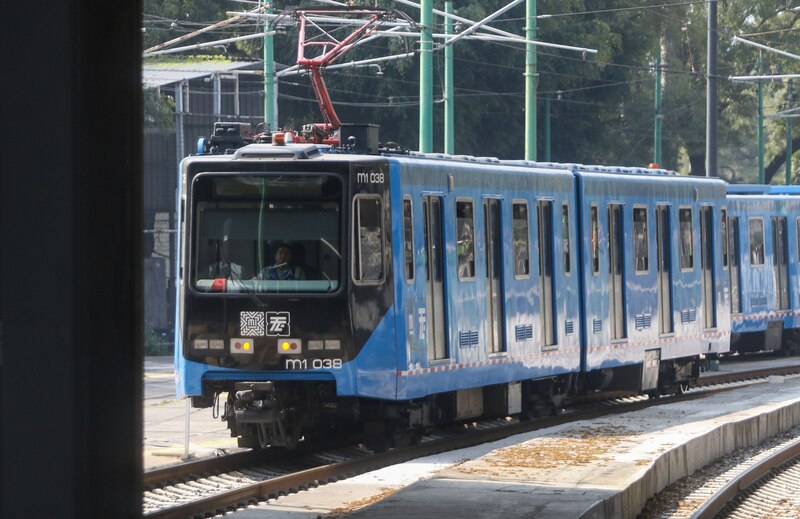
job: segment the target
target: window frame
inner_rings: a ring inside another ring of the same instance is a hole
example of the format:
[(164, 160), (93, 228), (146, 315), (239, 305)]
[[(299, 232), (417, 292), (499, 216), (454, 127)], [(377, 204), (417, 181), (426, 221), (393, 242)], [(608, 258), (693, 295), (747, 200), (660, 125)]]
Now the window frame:
[(796, 249), (798, 261), (800, 261), (800, 217), (797, 217), (795, 222), (796, 224), (796, 232), (795, 234), (797, 242), (796, 245), (797, 245)]
[[(477, 277), (476, 271), (477, 267), (477, 250), (475, 240), (475, 205), (474, 200), (470, 197), (457, 197), (455, 201), (454, 212), (455, 210), (455, 226), (456, 248), (456, 276), (459, 282), (475, 281)], [(471, 208), (471, 229), (470, 229), (472, 245), (472, 276), (462, 276), (460, 271), (461, 263), (461, 256), (458, 247), (458, 242), (460, 230), (459, 223), (458, 208), (461, 203), (469, 204)]]
[[(633, 251), (634, 275), (647, 275), (650, 271), (649, 224), (649, 217), (648, 206), (644, 205), (634, 205), (632, 209), (632, 227), (633, 241), (632, 239)], [(639, 257), (637, 248), (638, 238), (636, 232), (636, 223), (637, 225), (636, 215), (641, 214), (642, 210), (644, 215), (644, 251), (645, 269), (639, 269), (638, 264)]]
[[(356, 285), (367, 286), (371, 285), (375, 286), (384, 284), (387, 277), (387, 267), (385, 259), (386, 253), (386, 227), (384, 224), (384, 202), (383, 198), (380, 194), (366, 193), (360, 193), (353, 196), (351, 221), (352, 225), (351, 262), (351, 278)], [(377, 200), (379, 203), (379, 216), (378, 220), (381, 237), (381, 275), (380, 279), (370, 279), (366, 280), (356, 277), (357, 268), (357, 261), (361, 261), (360, 215), (361, 215), (359, 201), (363, 200)], [(357, 254), (356, 247), (357, 243), (359, 245)]]
[[(561, 215), (562, 223), (561, 227), (562, 235), (562, 245), (563, 271), (564, 277), (571, 277), (572, 271), (571, 265), (573, 260), (573, 249), (571, 241), (571, 234), (572, 226), (570, 221), (571, 217), (569, 203), (565, 201), (562, 204)], [(566, 231), (567, 237), (564, 236), (564, 212), (566, 210)]]
[(729, 225), (727, 210), (727, 206), (720, 208), (720, 232), (721, 234), (720, 239), (722, 242), (722, 255), (721, 259), (723, 272), (729, 270), (730, 256), (730, 249), (728, 241)]
[(601, 232), (599, 218), (599, 207), (597, 203), (590, 204), (590, 248), (589, 246), (592, 275), (596, 277), (600, 276), (600, 234)]
[[(403, 241), (403, 259), (405, 283), (408, 285), (414, 284), (416, 277), (416, 260), (414, 234), (414, 209), (413, 198), (409, 195), (404, 195), (402, 201)], [(410, 218), (410, 236), (406, 236), (406, 216), (405, 211), (406, 207), (406, 203), (408, 203)], [(407, 242), (411, 244), (411, 261), (409, 263), (405, 257), (406, 247)], [(408, 266), (410, 264), (411, 277), (408, 276), (409, 273)]]
[(523, 273), (517, 273), (516, 249), (514, 247), (514, 275), (515, 279), (529, 279), (531, 276), (531, 241), (530, 234), (531, 230), (530, 223), (531, 214), (530, 213), (528, 200), (524, 199), (513, 199), (511, 205), (512, 219), (511, 217), (512, 228), (511, 230), (512, 244), (514, 243), (516, 230), (514, 226), (514, 222), (521, 219), (516, 219), (514, 209), (517, 205), (525, 207), (526, 214), (525, 223), (525, 234), (527, 258), (527, 272)]
[[(761, 268), (766, 267), (765, 235), (765, 223), (763, 217), (757, 216), (759, 217), (749, 217), (747, 221), (748, 223), (748, 255), (750, 262), (750, 266), (756, 268)], [(761, 263), (753, 263), (753, 244), (751, 223), (760, 223), (761, 241)]]
[[(678, 252), (679, 258), (679, 267), (682, 272), (693, 272), (695, 269), (695, 265), (694, 236), (694, 216), (693, 208), (690, 206), (678, 206), (678, 228), (679, 240), (678, 244), (679, 248)], [(684, 211), (688, 211), (689, 217), (689, 227), (690, 231), (689, 235), (690, 241), (690, 247), (689, 247), (691, 264), (687, 266), (684, 265), (684, 258), (687, 257), (683, 255), (684, 247), (684, 237), (682, 225), (683, 221), (682, 217)]]

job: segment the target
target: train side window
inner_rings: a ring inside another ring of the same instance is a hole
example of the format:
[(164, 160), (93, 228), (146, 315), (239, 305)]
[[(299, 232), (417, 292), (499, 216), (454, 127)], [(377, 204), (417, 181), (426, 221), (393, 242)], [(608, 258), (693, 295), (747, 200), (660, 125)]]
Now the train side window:
[(722, 259), (722, 264), (723, 270), (727, 270), (728, 267), (729, 257), (728, 232), (727, 227), (727, 211), (725, 208), (721, 208), (721, 215), (720, 227), (721, 235)]
[(634, 207), (633, 212), (634, 250), (634, 262), (636, 274), (642, 274), (649, 271), (649, 234), (647, 216), (647, 207)]
[(598, 275), (600, 270), (599, 263), (599, 231), (598, 210), (597, 205), (592, 205), (590, 209), (591, 241), (591, 249), (592, 271), (593, 275)]
[(680, 266), (682, 270), (690, 270), (694, 268), (693, 233), (692, 208), (679, 208), (680, 251)]
[(750, 245), (750, 258), (752, 266), (763, 266), (765, 262), (764, 257), (764, 224), (762, 218), (750, 218), (748, 221), (749, 239)]
[(528, 276), (530, 272), (529, 235), (529, 230), (528, 207), (526, 202), (513, 202), (512, 209), (513, 243), (514, 254), (515, 274), (516, 278)]
[(796, 223), (797, 246), (798, 258), (800, 258), (800, 218), (797, 218)]
[(564, 275), (568, 277), (571, 273), (571, 250), (570, 245), (571, 241), (569, 215), (569, 207), (567, 203), (563, 203), (562, 206), (561, 219), (563, 250), (563, 261)]
[(412, 201), (408, 198), (403, 198), (403, 209), (404, 255), (405, 277), (407, 282), (411, 283), (414, 279), (414, 258), (413, 235), (413, 224)]
[(353, 276), (354, 280), (366, 284), (374, 284), (382, 282), (385, 276), (384, 261), (384, 238), (382, 220), (382, 201), (379, 195), (357, 195), (354, 199), (353, 225), (354, 235)]
[(458, 280), (470, 280), (475, 279), (474, 233), (474, 219), (473, 202), (470, 200), (456, 200), (456, 221)]

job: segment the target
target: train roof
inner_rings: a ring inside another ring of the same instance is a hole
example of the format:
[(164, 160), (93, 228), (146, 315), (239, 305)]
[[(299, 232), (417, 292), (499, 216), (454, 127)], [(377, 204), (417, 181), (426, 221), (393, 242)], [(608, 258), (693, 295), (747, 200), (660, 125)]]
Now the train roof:
[(758, 184), (729, 184), (727, 188), (728, 194), (735, 195), (800, 195), (800, 186), (796, 185), (785, 186), (777, 186)]
[[(568, 172), (573, 174), (626, 175), (646, 177), (668, 177), (687, 180), (706, 181), (706, 177), (688, 177), (666, 169), (655, 168), (591, 165), (571, 163), (544, 162), (521, 160), (502, 160), (495, 157), (480, 157), (468, 155), (452, 155), (441, 153), (424, 153), (413, 151), (403, 154), (388, 152), (379, 156), (404, 162), (423, 160), (506, 167)], [(308, 144), (290, 144), (279, 146), (268, 144), (250, 144), (237, 149), (233, 154), (217, 155), (201, 155), (186, 158), (218, 160), (284, 160), (288, 159), (301, 160), (334, 160), (351, 159), (355, 160), (376, 159), (379, 155), (357, 155), (335, 151), (326, 145)], [(763, 191), (754, 191), (758, 188), (772, 188), (771, 194), (787, 194), (777, 189), (788, 189), (781, 186), (728, 186), (728, 192), (732, 193), (732, 188), (752, 188), (743, 192), (750, 194), (763, 194)], [(800, 186), (794, 186), (790, 194), (800, 194)]]

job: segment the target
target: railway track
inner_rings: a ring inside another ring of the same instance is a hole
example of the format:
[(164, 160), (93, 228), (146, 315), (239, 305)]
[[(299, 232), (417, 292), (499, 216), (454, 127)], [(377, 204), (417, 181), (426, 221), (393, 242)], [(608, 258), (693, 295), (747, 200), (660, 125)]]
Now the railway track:
[(763, 369), (747, 372), (703, 376), (697, 385), (683, 394), (652, 399), (643, 396), (621, 395), (603, 400), (588, 399), (560, 415), (528, 421), (513, 419), (487, 420), (470, 425), (450, 428), (424, 438), (419, 444), (395, 449), (382, 453), (374, 453), (362, 447), (317, 448), (308, 452), (247, 452), (150, 471), (145, 474), (144, 516), (150, 518), (172, 518), (201, 517), (233, 510), (283, 495), (421, 457), (502, 439), (510, 436), (580, 420), (625, 413), (653, 406), (690, 400), (764, 380), (770, 376), (800, 373), (800, 366), (785, 368)]
[(738, 474), (726, 483), (713, 491), (710, 497), (692, 513), (691, 519), (711, 519), (719, 517), (742, 519), (755, 517), (786, 518), (797, 517), (800, 504), (800, 439), (794, 439), (766, 452), (743, 464)]

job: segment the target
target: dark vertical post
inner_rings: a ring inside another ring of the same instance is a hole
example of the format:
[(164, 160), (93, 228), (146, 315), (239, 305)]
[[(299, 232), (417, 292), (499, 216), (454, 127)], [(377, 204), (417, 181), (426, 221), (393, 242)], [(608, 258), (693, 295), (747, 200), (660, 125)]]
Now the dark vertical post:
[[(793, 148), (792, 144), (793, 136), (792, 113), (788, 115), (790, 116), (786, 118), (786, 142), (785, 175), (785, 181), (786, 185), (790, 185), (792, 182), (792, 162)], [(792, 79), (789, 79), (787, 85), (787, 109), (793, 109), (793, 84)]]
[(717, 176), (717, 59), (717, 0), (708, 0), (708, 14), (707, 61), (707, 111), (706, 146), (706, 177)]
[(51, 518), (137, 517), (141, 516), (142, 448), (142, 305), (141, 287), (142, 179), (142, 107), (140, 79), (141, 1), (106, 3), (83, 0), (64, 0), (40, 6), (47, 16), (32, 16), (24, 3), (4, 4), (0, 25), (0, 55), (2, 114), (0, 214), (0, 318), (2, 325), (0, 364), (1, 411), (0, 468), (2, 494), (0, 517)]
[[(454, 154), (454, 69), (454, 58), (453, 54), (454, 50), (452, 45), (449, 45), (444, 48), (445, 71), (444, 69), (444, 153), (449, 154)], [(445, 34), (450, 35), (454, 35), (454, 24), (452, 18), (445, 17)], [(445, 13), (452, 15), (454, 11), (452, 0), (445, 0)]]
[(654, 132), (654, 158), (653, 162), (660, 167), (662, 166), (661, 160), (662, 130), (663, 116), (661, 112), (662, 108), (661, 75), (661, 40), (659, 40), (659, 47), (656, 60), (655, 81), (655, 109)]
[(525, 160), (537, 161), (537, 93), (538, 83), (537, 60), (537, 50), (533, 42), (536, 38), (537, 26), (537, 0), (526, 0), (526, 41), (525, 90), (525, 145), (524, 156)]
[[(763, 80), (757, 79), (757, 130), (758, 152), (758, 180), (759, 184), (765, 184), (765, 142), (764, 119), (763, 94)], [(763, 75), (763, 62), (761, 58), (761, 51), (759, 51), (758, 66), (758, 74)]]
[(545, 115), (544, 113), (545, 130), (545, 134), (544, 138), (545, 142), (544, 159), (545, 162), (551, 162), (551, 101), (550, 97), (545, 97), (544, 101)]

